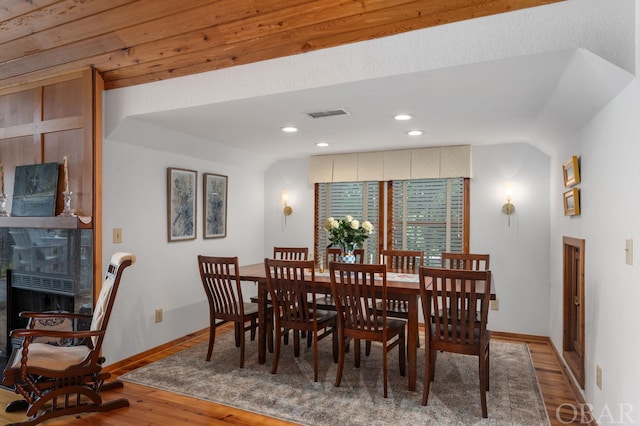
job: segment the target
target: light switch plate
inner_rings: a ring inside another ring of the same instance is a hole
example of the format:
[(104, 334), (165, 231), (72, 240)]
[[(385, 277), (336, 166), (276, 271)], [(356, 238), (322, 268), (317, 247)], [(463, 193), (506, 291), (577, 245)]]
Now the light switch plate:
[(632, 239), (628, 239), (626, 240), (625, 241), (625, 261), (627, 265), (633, 265), (633, 241)]
[(113, 228), (113, 243), (122, 243), (122, 229), (120, 228)]

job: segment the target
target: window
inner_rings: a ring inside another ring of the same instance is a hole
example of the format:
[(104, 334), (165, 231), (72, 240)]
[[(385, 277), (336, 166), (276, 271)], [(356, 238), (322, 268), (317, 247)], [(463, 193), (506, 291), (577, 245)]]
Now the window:
[[(366, 261), (372, 258), (377, 259), (379, 247), (385, 246), (390, 249), (403, 250), (421, 250), (425, 252), (424, 266), (441, 266), (440, 253), (444, 251), (459, 252), (468, 252), (468, 196), (468, 179), (462, 178), (408, 180), (387, 182), (386, 202), (381, 202), (383, 182), (356, 182), (322, 183), (316, 184), (316, 259), (323, 259), (329, 242), (324, 227), (325, 220), (330, 217), (341, 218), (350, 215), (360, 220), (369, 220), (374, 226), (375, 232), (367, 240), (365, 248)], [(384, 212), (388, 204), (389, 211)]]
[(360, 221), (369, 220), (374, 227), (374, 233), (368, 237), (364, 247), (366, 256), (376, 255), (378, 245), (378, 238), (380, 234), (379, 218), (380, 202), (380, 182), (341, 182), (339, 183), (316, 183), (316, 233), (315, 238), (316, 244), (316, 260), (325, 258), (326, 250), (329, 244), (327, 233), (324, 229), (324, 224), (327, 218), (332, 217), (340, 219), (348, 215), (352, 216)]
[(464, 242), (464, 178), (450, 178), (448, 179), (432, 179), (397, 181), (390, 182), (391, 215), (388, 220), (391, 231), (391, 240), (386, 245), (392, 249), (401, 250), (424, 250), (425, 257), (423, 261), (423, 266), (441, 266), (440, 253), (444, 251), (451, 252), (463, 252), (465, 247)]

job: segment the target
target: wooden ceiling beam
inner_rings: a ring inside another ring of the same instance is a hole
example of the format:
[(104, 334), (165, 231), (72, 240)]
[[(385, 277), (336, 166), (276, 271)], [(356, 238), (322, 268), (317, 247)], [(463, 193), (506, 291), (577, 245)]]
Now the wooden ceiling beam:
[[(3, 15), (4, 20), (0, 24), (0, 43), (4, 43), (10, 40), (28, 36), (40, 32), (74, 21), (81, 19), (103, 12), (107, 10), (116, 8), (136, 0), (91, 0), (84, 2), (76, 0), (65, 0), (54, 4), (50, 4), (40, 8), (31, 10), (12, 19), (8, 19)], [(21, 0), (21, 3), (30, 4), (31, 2)]]
[[(259, 37), (247, 39), (237, 37), (235, 42), (219, 46), (211, 45), (203, 50), (195, 50), (149, 62), (138, 56), (139, 60), (135, 65), (122, 67), (102, 74), (108, 89), (138, 84), (218, 69), (291, 55), (334, 46), (397, 34), (404, 32), (513, 10), (515, 4), (520, 8), (538, 4), (538, 0), (463, 0), (446, 3), (450, 6), (453, 4), (459, 8), (439, 8), (416, 1), (391, 8), (375, 10), (365, 13), (351, 15), (327, 22), (321, 22), (305, 27), (299, 27)], [(223, 34), (231, 34), (226, 28)]]
[(16, 86), (44, 78), (94, 67), (103, 75), (107, 89), (126, 86), (202, 72), (397, 34), (408, 31), (546, 4), (563, 0), (238, 0), (111, 0), (4, 0), (0, 6), (0, 40), (8, 40), (0, 45), (0, 87)]

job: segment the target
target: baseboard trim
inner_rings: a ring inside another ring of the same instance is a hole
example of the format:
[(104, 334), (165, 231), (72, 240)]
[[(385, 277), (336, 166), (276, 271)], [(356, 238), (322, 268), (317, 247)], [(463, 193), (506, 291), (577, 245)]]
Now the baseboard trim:
[(208, 327), (201, 330), (196, 331), (179, 338), (137, 354), (117, 362), (104, 367), (104, 370), (111, 372), (122, 369), (130, 365), (138, 363), (141, 360), (151, 355), (174, 347), (204, 334), (208, 334), (209, 329)]
[(531, 341), (540, 342), (551, 343), (550, 338), (547, 336), (531, 335), (527, 334), (504, 332), (491, 330), (491, 338), (497, 338), (509, 340), (524, 341)]

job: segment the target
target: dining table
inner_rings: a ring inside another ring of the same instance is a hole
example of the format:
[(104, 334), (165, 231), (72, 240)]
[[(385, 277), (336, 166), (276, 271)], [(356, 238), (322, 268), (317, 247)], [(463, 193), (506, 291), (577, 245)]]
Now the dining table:
[[(418, 325), (420, 285), (418, 275), (396, 271), (387, 273), (387, 297), (407, 302), (408, 319), (407, 324), (407, 336), (408, 390), (416, 390), (417, 366)], [(266, 360), (266, 329), (265, 325), (267, 320), (267, 289), (266, 272), (264, 263), (245, 265), (239, 267), (239, 276), (241, 281), (255, 282), (257, 286), (258, 310), (258, 349), (259, 363), (264, 364)], [(321, 272), (315, 271), (315, 284), (318, 292), (331, 293), (331, 283), (328, 270)], [(383, 283), (380, 279), (380, 288)]]
[[(387, 297), (391, 299), (406, 301), (408, 314), (407, 325), (407, 335), (408, 390), (416, 391), (417, 369), (418, 327), (420, 289), (419, 274), (398, 270), (387, 270)], [(257, 284), (258, 308), (258, 329), (259, 363), (264, 364), (266, 360), (266, 329), (265, 325), (267, 321), (267, 282), (264, 262), (255, 264), (239, 266), (239, 276), (241, 281), (253, 282)], [(314, 274), (317, 293), (331, 293), (331, 283), (328, 270), (320, 271), (316, 270)], [(496, 294), (493, 274), (490, 286), (482, 285), (478, 287), (478, 292), (484, 292), (489, 288), (491, 300), (496, 300)], [(428, 289), (431, 283), (426, 283)], [(383, 283), (380, 279), (380, 288)]]

